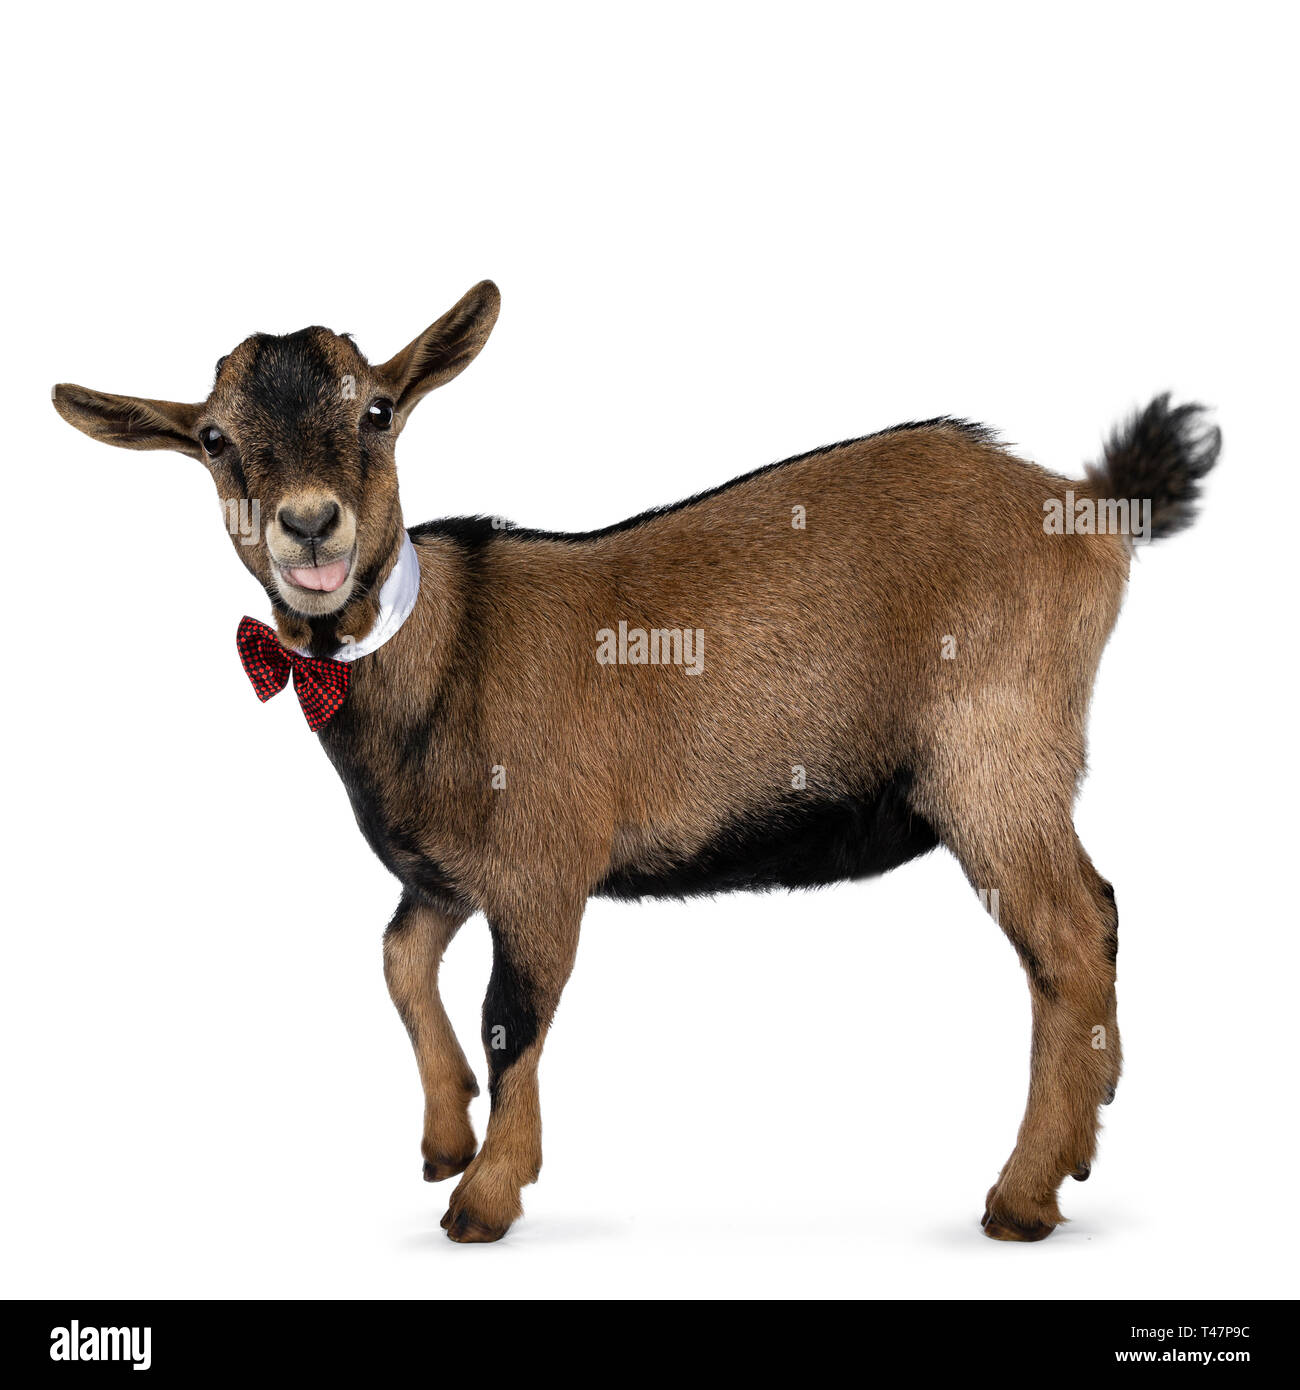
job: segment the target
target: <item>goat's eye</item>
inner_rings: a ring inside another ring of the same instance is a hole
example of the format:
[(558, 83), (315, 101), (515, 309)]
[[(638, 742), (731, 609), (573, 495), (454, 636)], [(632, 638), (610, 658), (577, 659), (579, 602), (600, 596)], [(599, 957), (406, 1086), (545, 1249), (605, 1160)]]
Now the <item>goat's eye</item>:
[(215, 457), (221, 453), (225, 446), (227, 441), (220, 431), (214, 427), (207, 427), (200, 432), (200, 442), (209, 457)]
[(394, 417), (394, 405), (390, 400), (380, 399), (372, 403), (368, 408), (365, 419), (370, 427), (379, 431), (385, 431), (390, 428)]

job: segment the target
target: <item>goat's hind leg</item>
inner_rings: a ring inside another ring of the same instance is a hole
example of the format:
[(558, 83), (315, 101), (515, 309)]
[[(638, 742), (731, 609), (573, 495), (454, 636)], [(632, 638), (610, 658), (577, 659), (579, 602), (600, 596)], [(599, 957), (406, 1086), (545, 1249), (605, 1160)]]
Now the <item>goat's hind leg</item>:
[(476, 1154), (476, 1141), (468, 1114), (469, 1101), (479, 1093), (477, 1083), (443, 1006), (438, 987), (439, 965), (450, 941), (469, 914), (458, 909), (434, 907), (406, 893), (384, 936), (384, 970), (390, 994), (412, 1041), (425, 1098), (422, 1149), (425, 1181), (439, 1181), (464, 1171)]
[(1112, 884), (1099, 874), (1083, 847), (1076, 841), (1077, 853), (1085, 888), (1093, 897), (1105, 921), (1101, 941), (1102, 954), (1110, 967), (1112, 981), (1108, 999), (1108, 1013), (1104, 1032), (1096, 1040), (1099, 1050), (1104, 1050), (1109, 1065), (1107, 1086), (1101, 1103), (1108, 1106), (1115, 1098), (1122, 1069), (1122, 1055), (1117, 1015), (1117, 1001), (1115, 985), (1119, 939), (1119, 922), (1117, 900)]
[(1036, 777), (1027, 762), (1013, 759), (995, 787), (974, 776), (945, 790), (942, 835), (990, 906), (996, 900), (998, 921), (1019, 954), (1030, 984), (1033, 1025), (1029, 1098), (1015, 1147), (988, 1196), (982, 1224), (987, 1235), (1000, 1240), (1033, 1241), (1045, 1238), (1062, 1220), (1056, 1190), (1065, 1177), (1087, 1178), (1096, 1152), (1099, 1106), (1113, 1096), (1119, 1068), (1119, 1040), (1115, 1020), (1114, 900), (1077, 842), (1069, 814), (1074, 780), (1065, 768), (1041, 766)]
[(1055, 840), (1044, 838), (1020, 856), (980, 865), (981, 877), (1000, 878), (1000, 921), (1021, 957), (1029, 980), (1032, 1008), (1032, 1043), (1029, 1097), (1015, 1148), (987, 1197), (982, 1224), (987, 1235), (1000, 1240), (1032, 1241), (1044, 1238), (1062, 1220), (1056, 1192), (1064, 1176), (1087, 1179), (1096, 1152), (1099, 1107), (1113, 1094), (1118, 1074), (1118, 1035), (1115, 1025), (1114, 963), (1109, 954), (1110, 919), (1103, 900), (1079, 869), (1073, 833), (1060, 829)]

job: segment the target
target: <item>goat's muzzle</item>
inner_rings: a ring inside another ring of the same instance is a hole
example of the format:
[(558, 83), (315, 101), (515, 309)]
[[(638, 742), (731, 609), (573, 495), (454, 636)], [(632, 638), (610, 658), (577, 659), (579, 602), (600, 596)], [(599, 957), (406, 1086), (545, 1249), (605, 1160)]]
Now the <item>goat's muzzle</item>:
[(267, 546), (281, 594), (293, 608), (310, 616), (321, 616), (342, 606), (349, 598), (356, 551), (356, 525), (354, 513), (333, 497), (315, 492), (291, 497), (281, 503), (267, 532)]

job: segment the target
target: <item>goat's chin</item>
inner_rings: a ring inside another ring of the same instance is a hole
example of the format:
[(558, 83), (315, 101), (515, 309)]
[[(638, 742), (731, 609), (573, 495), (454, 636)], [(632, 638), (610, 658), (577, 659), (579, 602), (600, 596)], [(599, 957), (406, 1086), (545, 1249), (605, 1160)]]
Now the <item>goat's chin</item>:
[(291, 583), (283, 577), (277, 568), (274, 574), (275, 588), (284, 604), (295, 613), (306, 618), (322, 618), (339, 612), (345, 608), (353, 595), (354, 582), (351, 574), (338, 589), (330, 591), (310, 590)]

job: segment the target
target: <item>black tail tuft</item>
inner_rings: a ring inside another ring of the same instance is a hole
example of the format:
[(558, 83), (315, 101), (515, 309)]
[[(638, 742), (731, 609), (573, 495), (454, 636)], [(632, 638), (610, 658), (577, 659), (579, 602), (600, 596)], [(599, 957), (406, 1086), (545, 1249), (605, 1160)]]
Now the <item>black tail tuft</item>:
[(1100, 463), (1088, 467), (1087, 476), (1100, 497), (1151, 500), (1151, 539), (1159, 539), (1185, 529), (1195, 518), (1203, 478), (1217, 462), (1221, 445), (1221, 431), (1205, 421), (1206, 407), (1189, 403), (1170, 409), (1168, 393), (1160, 396), (1112, 432)]

